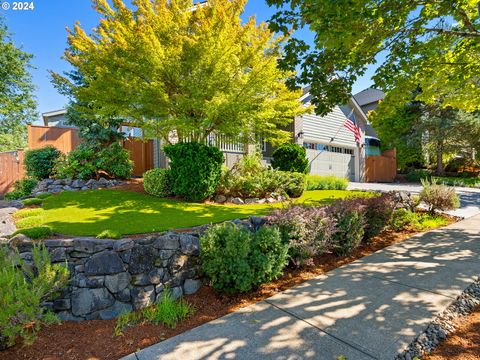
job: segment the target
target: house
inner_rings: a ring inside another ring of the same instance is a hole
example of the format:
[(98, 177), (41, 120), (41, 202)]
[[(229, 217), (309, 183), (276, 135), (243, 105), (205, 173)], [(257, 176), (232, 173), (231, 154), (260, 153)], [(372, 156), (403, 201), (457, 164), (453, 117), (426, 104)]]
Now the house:
[(353, 96), (357, 102), (364, 112), (367, 116), (369, 112), (377, 109), (379, 102), (385, 98), (386, 94), (381, 90), (369, 87), (361, 91)]
[(64, 128), (73, 127), (68, 124), (68, 120), (66, 116), (68, 110), (64, 109), (59, 109), (61, 110), (58, 110), (42, 113), (42, 117), (44, 125), (44, 126), (51, 127), (55, 127)]

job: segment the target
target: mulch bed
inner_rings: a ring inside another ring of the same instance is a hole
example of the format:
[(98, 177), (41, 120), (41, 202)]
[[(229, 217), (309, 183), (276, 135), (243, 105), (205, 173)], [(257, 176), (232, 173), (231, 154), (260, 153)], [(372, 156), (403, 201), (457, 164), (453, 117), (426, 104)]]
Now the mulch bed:
[(458, 327), (456, 331), (448, 336), (446, 340), (441, 343), (426, 359), (431, 360), (476, 360), (480, 359), (480, 305), (475, 311), (468, 316), (457, 320)]
[(412, 231), (397, 232), (385, 231), (370, 242), (360, 247), (348, 256), (342, 257), (336, 257), (330, 254), (323, 255), (314, 259), (314, 266), (298, 269), (288, 268), (282, 277), (253, 291), (244, 294), (229, 296), (218, 293), (208, 286), (203, 286), (196, 294), (184, 297), (195, 307), (195, 315), (180, 323), (174, 330), (160, 325), (145, 324), (132, 327), (125, 330), (123, 335), (119, 337), (113, 337), (115, 320), (102, 321), (66, 322), (59, 325), (53, 325), (43, 328), (34, 344), (30, 346), (18, 345), (0, 354), (0, 358), (5, 360), (16, 359), (54, 360), (67, 359), (77, 360), (84, 359), (116, 359), (181, 333), (241, 308), (262, 300), (302, 282), (313, 278), (336, 268), (391, 245), (402, 241), (416, 233)]

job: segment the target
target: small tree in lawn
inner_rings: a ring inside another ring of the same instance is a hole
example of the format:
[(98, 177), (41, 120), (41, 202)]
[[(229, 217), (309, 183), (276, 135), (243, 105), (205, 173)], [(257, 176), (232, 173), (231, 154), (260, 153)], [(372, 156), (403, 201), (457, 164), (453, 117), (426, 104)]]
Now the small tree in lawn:
[(288, 132), (282, 130), (293, 118), (307, 111), (298, 100), (301, 93), (287, 89), (285, 82), (293, 73), (277, 68), (277, 59), (282, 56), (281, 43), (285, 38), (276, 38), (264, 23), (257, 25), (253, 17), (242, 23), (241, 17), (246, 1), (213, 0), (204, 6), (192, 6), (192, 0), (133, 0), (133, 9), (127, 7), (122, 0), (114, 0), (112, 8), (106, 0), (93, 0), (94, 6), (102, 19), (90, 36), (77, 23), (69, 35), (65, 58), (82, 77), (82, 84), (76, 83), (72, 76), (53, 74), (55, 83), (68, 87), (76, 101), (101, 119), (114, 115), (128, 119), (145, 130), (146, 134), (170, 140), (172, 132), (181, 140), (203, 142), (212, 132), (236, 137), (244, 141), (252, 141), (257, 135), (275, 143), (288, 140)]

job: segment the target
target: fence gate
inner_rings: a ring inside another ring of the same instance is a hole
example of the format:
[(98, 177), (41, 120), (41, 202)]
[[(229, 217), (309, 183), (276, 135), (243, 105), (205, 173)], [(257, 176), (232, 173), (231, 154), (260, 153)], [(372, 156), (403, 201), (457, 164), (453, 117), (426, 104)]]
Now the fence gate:
[(16, 151), (0, 153), (0, 196), (11, 190), (13, 183), (17, 180), (21, 180), (24, 176), (24, 168), (23, 166), (24, 152), (20, 150)]
[(153, 140), (149, 140), (145, 142), (139, 139), (133, 138), (127, 138), (123, 143), (123, 147), (130, 152), (130, 158), (133, 162), (133, 176), (142, 176), (145, 171), (149, 170), (154, 168), (154, 151)]

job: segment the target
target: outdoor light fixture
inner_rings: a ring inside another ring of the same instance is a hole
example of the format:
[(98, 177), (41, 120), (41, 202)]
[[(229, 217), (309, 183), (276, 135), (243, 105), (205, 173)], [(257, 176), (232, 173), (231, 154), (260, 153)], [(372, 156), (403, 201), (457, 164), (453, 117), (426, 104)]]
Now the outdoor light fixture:
[(302, 139), (303, 139), (304, 133), (305, 132), (301, 131), (297, 134), (297, 138)]

